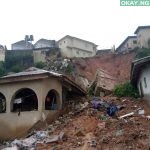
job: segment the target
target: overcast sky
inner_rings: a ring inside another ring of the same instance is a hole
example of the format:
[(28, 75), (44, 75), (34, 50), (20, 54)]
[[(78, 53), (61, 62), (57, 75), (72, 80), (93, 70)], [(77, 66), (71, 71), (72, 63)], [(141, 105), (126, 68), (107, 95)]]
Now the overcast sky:
[(5, 45), (10, 48), (11, 43), (13, 43), (23, 39), (26, 34), (29, 35), (34, 34), (35, 43), (39, 38), (53, 39), (58, 40), (64, 36), (69, 35), (81, 38), (96, 43), (100, 49), (109, 48), (115, 45), (116, 47), (129, 35), (134, 35), (134, 32), (139, 25), (150, 25), (150, 6), (125, 6), (120, 6), (120, 0), (0, 0), (0, 20), (0, 44)]

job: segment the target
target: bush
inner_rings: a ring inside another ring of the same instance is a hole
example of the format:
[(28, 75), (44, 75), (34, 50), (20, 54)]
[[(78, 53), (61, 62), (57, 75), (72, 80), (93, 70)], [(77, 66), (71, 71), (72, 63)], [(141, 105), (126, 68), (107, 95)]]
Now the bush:
[(4, 62), (0, 61), (0, 77), (6, 75), (4, 74), (6, 73), (5, 66)]
[(88, 92), (89, 97), (90, 96), (94, 96), (94, 87), (89, 87)]
[(46, 65), (46, 63), (40, 61), (40, 62), (35, 63), (34, 66), (37, 68), (41, 69), (45, 67)]
[(72, 64), (68, 64), (67, 68), (66, 69), (66, 73), (71, 74), (74, 70), (74, 68)]
[(140, 49), (138, 49), (136, 55), (135, 59), (139, 59), (147, 56), (150, 56), (150, 49), (144, 48)]
[(138, 90), (128, 82), (126, 82), (126, 83), (115, 86), (114, 91), (114, 95), (119, 97), (123, 97), (127, 96), (136, 98), (139, 97)]
[(23, 71), (23, 69), (21, 65), (15, 65), (11, 67), (10, 71), (13, 72), (17, 73)]

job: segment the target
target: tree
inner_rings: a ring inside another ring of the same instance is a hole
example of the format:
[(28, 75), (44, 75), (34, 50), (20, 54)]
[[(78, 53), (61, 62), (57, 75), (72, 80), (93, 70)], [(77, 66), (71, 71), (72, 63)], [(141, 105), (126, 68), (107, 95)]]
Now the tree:
[(143, 49), (138, 49), (136, 55), (135, 59), (139, 59), (147, 56), (150, 56), (150, 49), (146, 48), (141, 48)]
[(45, 67), (46, 65), (46, 63), (39, 61), (40, 62), (36, 62), (34, 65), (35, 67), (41, 69)]
[(0, 61), (0, 77), (5, 75), (5, 63), (2, 61)]

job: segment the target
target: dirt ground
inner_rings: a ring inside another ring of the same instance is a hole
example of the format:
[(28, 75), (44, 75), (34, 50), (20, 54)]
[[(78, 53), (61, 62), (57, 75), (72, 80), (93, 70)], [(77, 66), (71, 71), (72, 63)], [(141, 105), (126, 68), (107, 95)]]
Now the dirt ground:
[[(114, 102), (117, 105), (122, 105), (126, 107), (119, 111), (118, 110), (117, 116), (121, 116), (129, 113), (134, 112), (134, 115), (127, 117), (123, 119), (118, 119), (118, 117), (111, 117), (107, 116), (105, 110), (99, 110), (93, 109), (90, 103), (83, 111), (75, 113), (71, 112), (68, 114), (59, 118), (55, 123), (59, 124), (52, 133), (51, 131), (49, 135), (54, 135), (58, 134), (63, 131), (64, 135), (63, 139), (59, 141), (54, 143), (46, 144), (41, 143), (37, 144), (37, 150), (142, 150), (150, 150), (150, 119), (147, 118), (150, 116), (150, 110), (148, 105), (144, 101), (139, 99), (137, 100), (129, 98), (121, 98), (121, 99), (114, 97), (108, 97), (110, 96), (102, 98), (108, 101)], [(139, 114), (137, 110), (140, 108), (144, 110), (144, 115)]]

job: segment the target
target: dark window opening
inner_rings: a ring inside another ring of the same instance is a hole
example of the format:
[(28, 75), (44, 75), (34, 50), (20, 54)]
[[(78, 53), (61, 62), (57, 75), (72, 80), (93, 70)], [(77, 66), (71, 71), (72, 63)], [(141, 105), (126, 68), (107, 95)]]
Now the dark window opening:
[(15, 96), (12, 101), (13, 102), (12, 107), (12, 112), (15, 112), (28, 111), (38, 110), (38, 100), (36, 95), (34, 91), (30, 89), (26, 88), (28, 89), (23, 89), (19, 90)]
[(143, 91), (142, 82), (140, 82), (140, 94), (142, 98), (144, 96)]
[(145, 76), (144, 79), (145, 88), (147, 88), (147, 84)]
[(135, 40), (133, 40), (133, 44), (137, 44), (137, 41)]
[(59, 105), (58, 102), (58, 97), (59, 99), (58, 94), (55, 90), (50, 90), (47, 95), (45, 101), (45, 109), (48, 110), (57, 110), (59, 106), (57, 105)]
[(5, 96), (1, 93), (0, 94), (0, 113), (5, 113), (6, 111), (6, 100)]

